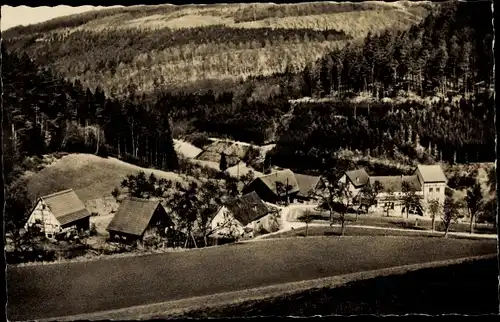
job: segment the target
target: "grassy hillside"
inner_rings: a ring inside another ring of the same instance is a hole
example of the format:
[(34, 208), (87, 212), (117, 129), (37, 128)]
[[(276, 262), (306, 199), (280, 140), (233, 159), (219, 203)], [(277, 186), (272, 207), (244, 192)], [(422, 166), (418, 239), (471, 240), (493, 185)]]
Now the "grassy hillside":
[(104, 158), (89, 154), (70, 154), (55, 161), (40, 171), (33, 173), (26, 173), (27, 187), (30, 198), (34, 198), (62, 190), (67, 189), (74, 189), (78, 196), (85, 202), (99, 198), (110, 197), (113, 189), (121, 184), (122, 180), (129, 174), (135, 174), (142, 170), (148, 176), (152, 173), (159, 178), (163, 178), (176, 181), (182, 179), (178, 174), (152, 169), (145, 169), (122, 161), (114, 158)]
[(225, 79), (234, 82), (249, 76), (266, 75), (284, 71), (287, 67), (298, 71), (336, 47), (345, 45), (346, 41), (360, 39), (370, 31), (375, 34), (387, 29), (406, 29), (422, 20), (434, 6), (430, 2), (408, 3), (367, 2), (363, 3), (309, 3), (288, 5), (282, 4), (239, 4), (174, 6), (170, 5), (118, 8), (58, 18), (38, 25), (10, 29), (2, 35), (9, 47), (17, 51), (24, 51), (41, 63), (49, 66), (63, 76), (73, 80), (78, 79), (91, 88), (101, 85), (107, 93), (120, 94), (132, 90), (148, 93), (155, 89), (179, 87), (208, 80)]

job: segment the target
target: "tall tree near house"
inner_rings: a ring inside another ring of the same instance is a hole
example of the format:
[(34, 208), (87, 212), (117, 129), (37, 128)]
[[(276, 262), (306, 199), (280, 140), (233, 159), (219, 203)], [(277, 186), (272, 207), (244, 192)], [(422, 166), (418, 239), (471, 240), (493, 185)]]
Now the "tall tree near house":
[(435, 221), (436, 217), (440, 215), (442, 210), (442, 206), (438, 199), (431, 199), (428, 203), (428, 210), (430, 214), (432, 222), (431, 221), (431, 226), (433, 232), (435, 229)]
[(414, 187), (412, 186), (407, 182), (403, 182), (402, 185), (403, 201), (402, 199), (406, 212), (406, 217), (409, 218), (409, 213), (410, 209), (415, 208), (419, 206), (419, 199), (417, 195), (416, 196), (416, 191)]
[(312, 194), (317, 197), (321, 206), (326, 207), (329, 211), (330, 225), (333, 225), (334, 221), (334, 212), (337, 207), (339, 211), (339, 216), (338, 220), (341, 224), (341, 236), (343, 236), (345, 231), (346, 214), (350, 206), (352, 206), (353, 195), (350, 189), (347, 181), (344, 183), (340, 182), (339, 180), (345, 172), (345, 170), (349, 169), (349, 165), (343, 167), (341, 166), (333, 168), (322, 175), (323, 183), (324, 188), (314, 192)]
[(284, 200), (284, 203), (287, 207), (289, 203), (289, 193), (293, 188), (293, 186), (288, 182), (288, 178), (286, 182), (282, 182), (278, 181), (276, 183), (276, 190), (278, 197), (280, 200), (280, 201)]
[(373, 184), (368, 184), (366, 185), (361, 189), (359, 194), (360, 198), (360, 207), (364, 207), (367, 213), (369, 210), (369, 208), (377, 203), (377, 198), (378, 194), (382, 191), (382, 187), (380, 182), (377, 180)]
[(228, 166), (225, 153), (222, 153), (220, 159), (219, 167), (221, 172), (223, 172), (227, 170)]
[(450, 195), (446, 195), (443, 210), (443, 215), (442, 220), (445, 230), (444, 237), (447, 237), (448, 233), (450, 227), (452, 222), (454, 221), (458, 214), (458, 207), (459, 209), (457, 202), (454, 201), (452, 196)]
[(470, 219), (470, 233), (473, 234), (473, 224), (477, 214), (482, 207), (483, 201), (483, 196), (480, 184), (476, 182), (472, 188), (468, 189), (467, 194), (465, 198)]

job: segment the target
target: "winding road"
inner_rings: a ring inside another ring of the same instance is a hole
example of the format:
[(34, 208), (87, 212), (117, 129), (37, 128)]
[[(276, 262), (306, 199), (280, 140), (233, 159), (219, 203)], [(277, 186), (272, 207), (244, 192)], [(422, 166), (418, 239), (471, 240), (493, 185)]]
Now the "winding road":
[(264, 286), (397, 266), (496, 253), (496, 240), (467, 240), (447, 238), (345, 236), (341, 237), (318, 237), (271, 240), (252, 243), (244, 243), (180, 252), (106, 259), (84, 262), (43, 265), (8, 267), (7, 273), (8, 293), (8, 320), (29, 320), (88, 313), (220, 293)]

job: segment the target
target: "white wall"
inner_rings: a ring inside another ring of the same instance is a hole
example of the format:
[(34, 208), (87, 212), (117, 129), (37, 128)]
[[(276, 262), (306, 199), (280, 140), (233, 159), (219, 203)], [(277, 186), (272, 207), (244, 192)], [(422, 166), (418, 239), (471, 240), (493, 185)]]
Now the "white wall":
[[(222, 235), (232, 233), (238, 236), (243, 235), (244, 231), (244, 227), (239, 221), (235, 219), (224, 205), (213, 218), (211, 224), (211, 228), (214, 232), (213, 235)], [(230, 223), (228, 228), (227, 222), (231, 222)]]
[(47, 234), (45, 235), (52, 234), (63, 231), (62, 230), (59, 222), (56, 218), (45, 203), (41, 199), (37, 205), (28, 219), (27, 223), (25, 225), (25, 229), (28, 229), (28, 227), (35, 224), (37, 220), (41, 222), (42, 226), (42, 230)]

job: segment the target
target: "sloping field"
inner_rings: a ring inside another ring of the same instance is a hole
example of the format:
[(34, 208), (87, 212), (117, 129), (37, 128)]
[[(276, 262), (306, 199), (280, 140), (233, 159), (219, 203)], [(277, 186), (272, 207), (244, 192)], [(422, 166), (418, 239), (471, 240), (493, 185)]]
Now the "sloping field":
[(42, 170), (29, 176), (27, 186), (28, 192), (31, 198), (34, 198), (62, 190), (67, 189), (74, 189), (78, 196), (85, 202), (89, 200), (111, 196), (111, 192), (115, 187), (119, 187), (124, 178), (130, 174), (135, 174), (142, 170), (148, 176), (152, 173), (159, 178), (164, 178), (170, 180), (183, 180), (178, 174), (152, 169), (147, 169), (124, 162), (115, 158), (104, 158), (89, 154), (70, 154), (56, 161)]
[(37, 319), (102, 311), (219, 293), (305, 280), (410, 264), (491, 254), (496, 254), (496, 241), (478, 241), (449, 239), (394, 237), (346, 237), (324, 237), (301, 239), (281, 239), (238, 244), (181, 252), (112, 259), (88, 262), (18, 267), (9, 267), (7, 271), (8, 296), (9, 300), (8, 311), (9, 320)]

